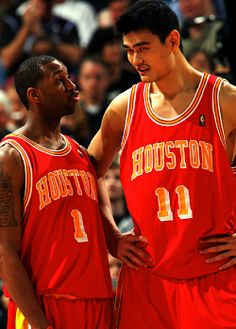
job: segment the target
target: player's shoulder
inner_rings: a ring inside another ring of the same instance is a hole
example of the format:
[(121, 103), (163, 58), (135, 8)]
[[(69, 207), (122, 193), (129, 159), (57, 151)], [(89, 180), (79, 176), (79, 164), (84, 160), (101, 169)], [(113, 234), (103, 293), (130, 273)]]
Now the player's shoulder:
[(115, 97), (114, 98), (111, 102), (110, 105), (116, 104), (117, 105), (122, 105), (123, 103), (127, 104), (131, 91), (131, 88), (128, 89), (123, 92), (119, 94)]
[(15, 147), (14, 147), (10, 144), (6, 142), (7, 143), (1, 143), (0, 146), (0, 165), (1, 169), (10, 173), (19, 175), (19, 170), (22, 170), (23, 166), (22, 159), (19, 153), (16, 149)]
[(113, 111), (119, 114), (119, 116), (125, 116), (128, 106), (129, 99), (131, 91), (131, 88), (129, 88), (115, 97), (110, 103), (107, 109), (107, 111)]
[(223, 80), (222, 83), (221, 89), (220, 91), (220, 95), (222, 100), (227, 101), (234, 100), (235, 102), (236, 96), (236, 86), (226, 80)]
[(226, 81), (223, 81), (220, 91), (220, 96), (219, 98), (220, 102), (220, 106), (222, 114), (225, 131), (226, 135), (234, 129), (236, 128), (236, 117), (235, 113), (236, 95), (236, 86)]
[(234, 108), (236, 103), (236, 86), (232, 84), (225, 80), (222, 83), (220, 90), (220, 105), (223, 112), (228, 111), (232, 111), (232, 108)]
[(0, 143), (0, 156), (1, 158), (5, 158), (5, 159), (18, 157), (19, 153), (16, 149), (17, 148), (13, 147), (7, 140)]

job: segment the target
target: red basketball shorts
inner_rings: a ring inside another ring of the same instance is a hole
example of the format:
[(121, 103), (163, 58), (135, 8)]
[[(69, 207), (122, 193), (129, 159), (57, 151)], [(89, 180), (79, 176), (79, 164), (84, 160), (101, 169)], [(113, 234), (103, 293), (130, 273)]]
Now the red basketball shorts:
[(132, 328), (139, 329), (223, 329), (236, 328), (236, 266), (227, 270), (192, 279), (182, 280), (173, 280), (160, 277), (151, 273), (144, 269), (137, 271), (124, 267), (121, 271), (118, 284), (116, 304), (117, 317), (116, 322), (116, 328), (121, 329), (128, 329)]
[[(46, 317), (53, 327), (53, 329), (114, 329), (114, 304), (112, 299), (83, 300), (72, 300), (63, 298), (43, 297), (42, 302)], [(8, 325), (7, 329), (26, 329), (31, 328), (22, 314), (16, 307), (13, 301), (10, 301), (8, 313)]]

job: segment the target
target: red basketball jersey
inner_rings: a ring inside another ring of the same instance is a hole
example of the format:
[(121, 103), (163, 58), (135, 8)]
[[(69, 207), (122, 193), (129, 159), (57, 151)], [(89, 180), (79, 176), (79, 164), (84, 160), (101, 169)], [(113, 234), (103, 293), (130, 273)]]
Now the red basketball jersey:
[(3, 142), (8, 143), (18, 150), (23, 160), (25, 173), (24, 209), (22, 239), (20, 256), (38, 294), (63, 296), (70, 298), (112, 298), (112, 290), (107, 257), (107, 252), (102, 224), (98, 204), (96, 175), (92, 165), (85, 151), (73, 140), (62, 135), (65, 141), (65, 147), (60, 150), (51, 150), (37, 144), (22, 135), (7, 135)]
[(121, 163), (121, 178), (129, 210), (132, 216), (136, 233), (140, 233), (146, 236), (149, 242), (148, 250), (155, 260), (155, 266), (149, 270), (165, 277), (180, 278), (194, 277), (218, 270), (219, 263), (211, 264), (206, 264), (204, 256), (199, 254), (199, 239), (211, 235), (235, 233), (236, 181), (227, 158), (225, 140), (219, 103), (219, 91), (223, 80), (211, 75), (203, 74), (197, 90), (191, 103), (182, 113), (173, 119), (164, 119), (155, 114), (152, 108), (150, 98), (150, 84), (140, 83), (132, 87), (129, 102), (122, 144)]

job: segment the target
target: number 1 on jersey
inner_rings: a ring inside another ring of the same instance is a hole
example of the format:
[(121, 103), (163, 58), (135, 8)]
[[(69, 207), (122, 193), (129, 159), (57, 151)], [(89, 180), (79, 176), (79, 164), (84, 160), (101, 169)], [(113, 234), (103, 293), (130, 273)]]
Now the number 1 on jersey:
[(83, 222), (82, 215), (77, 209), (73, 209), (71, 212), (71, 215), (73, 219), (74, 227), (75, 230), (74, 235), (76, 241), (79, 242), (87, 242), (88, 240), (87, 234), (86, 234)]
[[(157, 197), (158, 205), (159, 211), (158, 209), (157, 215), (160, 221), (172, 221), (173, 219), (173, 213), (171, 209), (170, 202), (170, 193), (165, 188), (161, 187), (161, 188), (156, 188), (155, 193)], [(183, 185), (180, 185), (176, 187), (175, 191), (177, 195), (178, 199), (178, 208), (177, 212), (180, 219), (191, 219), (192, 217), (192, 212), (190, 202), (189, 190)]]

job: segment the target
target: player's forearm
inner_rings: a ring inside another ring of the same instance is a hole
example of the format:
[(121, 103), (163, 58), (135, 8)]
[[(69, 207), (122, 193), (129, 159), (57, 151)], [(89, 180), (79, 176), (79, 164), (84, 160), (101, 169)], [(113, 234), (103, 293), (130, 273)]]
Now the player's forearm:
[(117, 252), (118, 244), (119, 240), (122, 235), (116, 225), (114, 221), (115, 220), (113, 220), (105, 214), (104, 215), (104, 210), (101, 211), (102, 215), (103, 227), (106, 241), (107, 247), (111, 255), (112, 255), (115, 257), (117, 257)]
[(121, 234), (114, 220), (108, 193), (105, 186), (104, 179), (103, 177), (102, 177), (98, 179), (99, 195), (99, 206), (102, 219), (103, 223), (103, 227), (106, 241), (109, 252), (114, 256), (116, 256), (117, 252), (117, 248), (119, 239), (121, 236)]
[(15, 252), (9, 250), (1, 245), (0, 250), (0, 276), (4, 282), (5, 286), (11, 297), (17, 305), (21, 312), (22, 312), (32, 328), (37, 329), (44, 329), (48, 328), (49, 324), (38, 302), (30, 280), (26, 271), (18, 256)]

